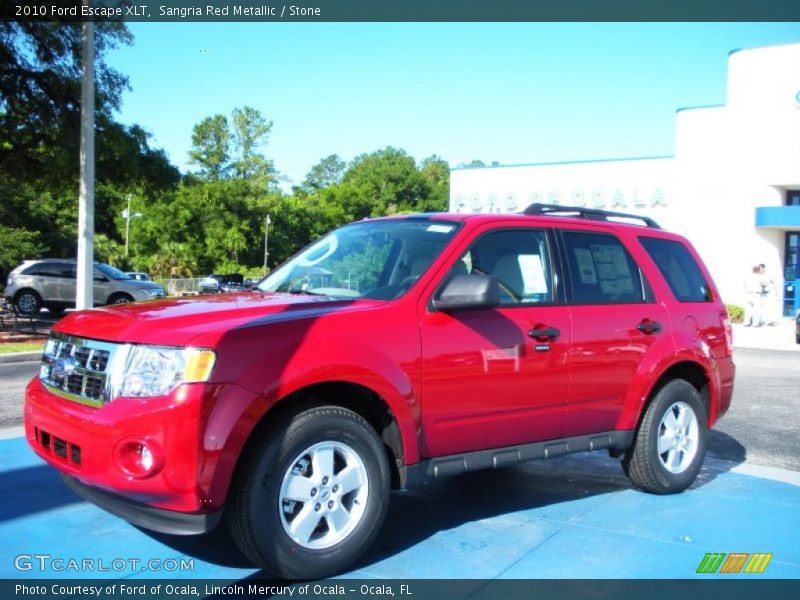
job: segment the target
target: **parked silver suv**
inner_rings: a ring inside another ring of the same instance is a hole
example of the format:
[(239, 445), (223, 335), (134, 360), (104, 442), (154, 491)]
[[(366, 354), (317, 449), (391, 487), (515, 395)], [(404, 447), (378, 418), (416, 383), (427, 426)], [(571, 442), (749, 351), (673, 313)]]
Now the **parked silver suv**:
[[(76, 261), (72, 259), (43, 259), (39, 260), (26, 261), (10, 273), (4, 293), (15, 305), (21, 314), (37, 314), (43, 306), (55, 315), (75, 305), (76, 289)], [(94, 262), (94, 305), (121, 304), (141, 300), (164, 297), (165, 293), (161, 286), (151, 281), (139, 281), (119, 270), (106, 264)]]

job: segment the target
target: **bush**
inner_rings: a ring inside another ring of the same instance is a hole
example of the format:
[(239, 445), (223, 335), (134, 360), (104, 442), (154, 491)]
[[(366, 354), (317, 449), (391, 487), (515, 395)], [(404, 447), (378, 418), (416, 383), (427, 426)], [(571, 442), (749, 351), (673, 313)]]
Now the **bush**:
[(730, 319), (732, 323), (742, 323), (744, 319), (744, 309), (737, 305), (730, 304), (726, 304), (726, 309)]

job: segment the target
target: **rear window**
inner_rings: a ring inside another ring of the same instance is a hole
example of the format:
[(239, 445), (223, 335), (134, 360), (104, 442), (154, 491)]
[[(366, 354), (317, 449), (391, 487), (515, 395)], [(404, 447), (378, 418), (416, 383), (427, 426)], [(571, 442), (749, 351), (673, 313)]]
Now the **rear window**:
[(640, 242), (656, 264), (677, 300), (681, 302), (711, 302), (713, 298), (709, 285), (696, 261), (684, 244), (676, 241), (646, 237), (639, 237)]

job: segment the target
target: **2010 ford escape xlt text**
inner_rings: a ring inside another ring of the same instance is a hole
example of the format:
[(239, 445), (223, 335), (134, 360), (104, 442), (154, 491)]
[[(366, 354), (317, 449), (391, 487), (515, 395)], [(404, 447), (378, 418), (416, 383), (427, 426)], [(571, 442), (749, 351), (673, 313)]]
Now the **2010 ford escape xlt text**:
[(365, 220), (334, 231), (295, 256), (247, 292), (108, 307), (71, 314), (56, 325), (46, 346), (40, 373), (26, 390), (25, 425), (28, 442), (79, 494), (136, 525), (168, 533), (202, 533), (222, 519), (251, 561), (275, 574), (293, 578), (320, 578), (350, 566), (379, 534), (392, 488), (405, 488), (429, 479), (601, 448), (622, 459), (622, 466), (638, 489), (661, 494), (680, 492), (692, 484), (703, 462), (708, 428), (729, 409), (734, 379), (730, 322), (713, 281), (689, 242), (644, 218), (582, 208), (533, 204), (520, 215), (417, 215)]

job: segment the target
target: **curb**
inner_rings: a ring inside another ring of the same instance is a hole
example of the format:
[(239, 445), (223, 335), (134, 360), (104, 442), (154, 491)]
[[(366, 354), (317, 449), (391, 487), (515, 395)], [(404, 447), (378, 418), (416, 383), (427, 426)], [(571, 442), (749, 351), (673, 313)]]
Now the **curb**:
[(0, 364), (26, 362), (37, 361), (41, 359), (42, 353), (41, 351), (33, 351), (29, 352), (20, 352), (5, 354), (0, 354)]

